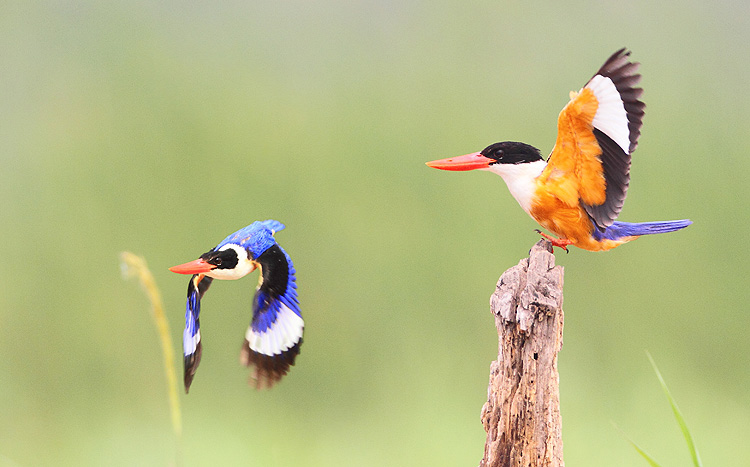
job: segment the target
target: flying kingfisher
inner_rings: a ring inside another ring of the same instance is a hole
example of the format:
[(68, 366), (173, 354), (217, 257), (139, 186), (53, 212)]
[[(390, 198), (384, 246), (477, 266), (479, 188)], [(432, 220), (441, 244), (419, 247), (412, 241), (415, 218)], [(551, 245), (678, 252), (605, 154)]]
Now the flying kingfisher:
[(444, 170), (463, 171), (478, 169), (494, 172), (503, 178), (513, 196), (527, 213), (543, 227), (559, 237), (554, 238), (542, 233), (554, 245), (566, 250), (567, 244), (591, 251), (609, 250), (643, 235), (670, 232), (685, 228), (693, 222), (687, 219), (661, 222), (629, 223), (616, 221), (624, 202), (630, 179), (631, 155), (637, 146), (645, 105), (640, 99), (643, 89), (635, 87), (642, 77), (637, 72), (640, 63), (629, 61), (630, 52), (623, 48), (613, 54), (579, 92), (570, 92), (570, 101), (559, 114), (557, 140), (548, 160), (544, 160), (538, 149), (527, 144), (508, 141), (492, 144), (480, 152), (428, 162), (428, 166)]
[(286, 227), (275, 219), (256, 222), (228, 236), (214, 248), (201, 255), (199, 259), (170, 268), (170, 271), (181, 274), (192, 274), (187, 290), (186, 323), (183, 335), (184, 363), (184, 383), (187, 394), (201, 358), (202, 350), (199, 321), (200, 301), (214, 279), (236, 280), (259, 268), (260, 276), (253, 303), (253, 318), (246, 332), (241, 352), (241, 361), (245, 366), (254, 367), (252, 375), (256, 388), (271, 387), (285, 375), (299, 353), (304, 329), (304, 324), (299, 307), (294, 266), (289, 256), (275, 241), (274, 234)]

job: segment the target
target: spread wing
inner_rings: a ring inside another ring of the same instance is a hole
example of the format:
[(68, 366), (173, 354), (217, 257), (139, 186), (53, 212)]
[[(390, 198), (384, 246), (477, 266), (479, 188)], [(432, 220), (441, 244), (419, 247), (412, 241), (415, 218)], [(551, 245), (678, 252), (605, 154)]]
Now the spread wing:
[(541, 181), (555, 187), (555, 192), (563, 203), (573, 206), (580, 202), (599, 230), (603, 231), (614, 222), (622, 209), (629, 183), (631, 156), (637, 145), (645, 106), (639, 99), (643, 91), (635, 87), (642, 77), (637, 72), (640, 63), (629, 62), (630, 52), (622, 49), (611, 56), (598, 71), (578, 93), (572, 92), (570, 101), (561, 112), (558, 119), (558, 137), (547, 166), (541, 176)]
[(205, 293), (208, 289), (213, 279), (202, 274), (194, 274), (191, 278), (188, 287), (187, 296), (186, 313), (185, 317), (186, 323), (183, 335), (184, 367), (184, 384), (186, 393), (188, 392), (201, 358), (202, 350), (199, 319), (200, 309), (200, 301)]
[(304, 324), (299, 307), (294, 267), (290, 258), (282, 248), (275, 243), (255, 259), (260, 266), (261, 272), (260, 282), (253, 303), (253, 315), (251, 323), (246, 333), (241, 352), (241, 360), (244, 365), (255, 367), (252, 376), (257, 388), (271, 387), (285, 375), (299, 353), (304, 329)]

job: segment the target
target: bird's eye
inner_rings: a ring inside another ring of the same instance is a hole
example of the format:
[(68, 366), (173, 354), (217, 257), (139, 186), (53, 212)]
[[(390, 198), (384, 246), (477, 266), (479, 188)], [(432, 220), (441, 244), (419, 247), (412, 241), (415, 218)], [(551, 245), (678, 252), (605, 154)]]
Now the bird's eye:
[(216, 257), (213, 261), (213, 264), (217, 266), (220, 266), (222, 263), (222, 261), (220, 257)]

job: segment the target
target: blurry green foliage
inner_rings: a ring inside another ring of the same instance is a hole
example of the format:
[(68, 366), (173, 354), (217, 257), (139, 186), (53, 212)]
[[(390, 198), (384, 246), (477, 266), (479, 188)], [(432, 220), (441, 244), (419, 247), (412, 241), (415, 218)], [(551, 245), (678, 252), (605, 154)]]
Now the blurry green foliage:
[(647, 113), (622, 220), (641, 221), (691, 217), (695, 225), (676, 234), (644, 238), (602, 255), (575, 250), (557, 259), (566, 269), (566, 334), (560, 364), (566, 462), (578, 466), (630, 466), (642, 461), (611, 426), (610, 421), (675, 463), (689, 462), (671, 416), (641, 359), (644, 347), (652, 350), (686, 414), (706, 465), (741, 465), (749, 457), (748, 288), (748, 159), (750, 13), (747, 2), (335, 2), (31, 1), (9, 0), (0, 13), (0, 258), (0, 353), (0, 458), (26, 465), (164, 465), (173, 462), (172, 433), (157, 332), (143, 313), (144, 298), (119, 277), (117, 253), (125, 249), (146, 257), (163, 292), (175, 343), (180, 341), (186, 282), (166, 269), (210, 249), (227, 234), (258, 219), (277, 218), (288, 226), (278, 237), (295, 262), (306, 325), (305, 343), (295, 368), (273, 392), (251, 391), (238, 358), (256, 279), (214, 285), (203, 301), (203, 359), (189, 396), (183, 396), (183, 460), (186, 465), (328, 466), (473, 465), (480, 459), (485, 435), (478, 418), (498, 344), (487, 302), (499, 275), (526, 254), (538, 236), (499, 178), (487, 173), (448, 173), (427, 169), (424, 161), (476, 151), (498, 140), (521, 140), (549, 151), (554, 143), (557, 112), (613, 51), (628, 45), (642, 67)]

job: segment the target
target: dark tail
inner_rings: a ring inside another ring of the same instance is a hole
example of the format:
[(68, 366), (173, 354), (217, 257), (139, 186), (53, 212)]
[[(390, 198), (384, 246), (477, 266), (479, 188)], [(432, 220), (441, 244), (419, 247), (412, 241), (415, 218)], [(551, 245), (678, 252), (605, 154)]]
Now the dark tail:
[(654, 222), (635, 223), (619, 222), (615, 222), (602, 233), (595, 230), (594, 235), (599, 235), (602, 239), (617, 240), (626, 237), (665, 233), (680, 230), (692, 224), (692, 221), (686, 219), (681, 220)]

